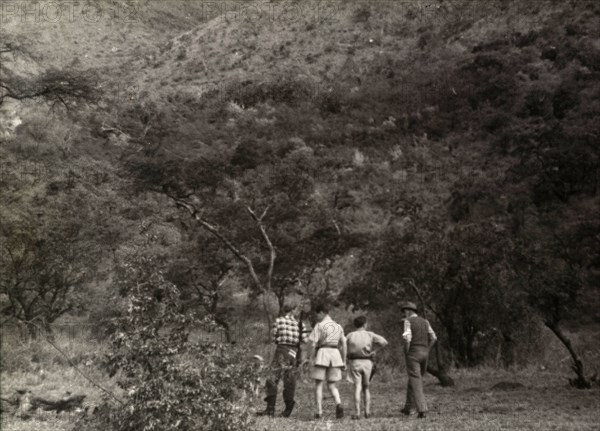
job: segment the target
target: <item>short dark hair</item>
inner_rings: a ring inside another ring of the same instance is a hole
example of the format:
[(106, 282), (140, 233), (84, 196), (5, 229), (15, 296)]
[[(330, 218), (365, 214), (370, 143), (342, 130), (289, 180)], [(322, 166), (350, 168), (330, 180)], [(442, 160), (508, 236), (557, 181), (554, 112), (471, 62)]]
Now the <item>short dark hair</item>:
[(294, 304), (288, 303), (282, 307), (282, 309), (284, 313), (288, 313), (294, 310), (295, 308)]
[(360, 328), (364, 326), (366, 324), (367, 320), (366, 316), (362, 315), (354, 319), (353, 323), (354, 323), (355, 328)]
[(321, 313), (328, 314), (330, 310), (329, 304), (325, 303), (320, 303), (315, 306), (314, 311), (316, 313)]

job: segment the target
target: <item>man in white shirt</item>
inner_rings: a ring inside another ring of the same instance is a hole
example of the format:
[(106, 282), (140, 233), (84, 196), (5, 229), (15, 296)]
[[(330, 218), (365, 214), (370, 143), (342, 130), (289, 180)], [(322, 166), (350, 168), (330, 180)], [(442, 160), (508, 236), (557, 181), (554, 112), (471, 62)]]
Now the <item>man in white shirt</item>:
[(318, 419), (322, 417), (323, 382), (326, 378), (328, 388), (336, 403), (336, 418), (340, 419), (343, 418), (343, 408), (338, 390), (335, 384), (342, 378), (342, 370), (346, 368), (345, 360), (347, 347), (346, 340), (343, 329), (339, 324), (333, 321), (329, 315), (329, 306), (322, 304), (316, 307), (315, 310), (319, 323), (317, 323), (308, 338), (308, 340), (312, 348), (313, 365), (311, 371), (311, 376), (315, 381), (315, 394), (317, 406), (317, 412), (314, 417)]
[(429, 322), (425, 319), (416, 315), (417, 308), (415, 304), (411, 302), (406, 302), (400, 307), (405, 315), (403, 337), (405, 346), (406, 360), (406, 365), (408, 377), (407, 393), (405, 405), (401, 412), (406, 415), (410, 415), (413, 405), (417, 408), (419, 418), (424, 418), (428, 409), (423, 390), (422, 376), (426, 373), (429, 351), (431, 347), (435, 342), (437, 338)]

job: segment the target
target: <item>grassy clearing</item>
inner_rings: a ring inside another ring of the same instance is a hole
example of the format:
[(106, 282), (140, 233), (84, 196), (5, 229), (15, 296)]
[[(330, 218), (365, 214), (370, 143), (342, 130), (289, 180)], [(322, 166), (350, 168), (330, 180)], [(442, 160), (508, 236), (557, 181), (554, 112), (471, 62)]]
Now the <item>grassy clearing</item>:
[[(512, 372), (487, 369), (465, 371), (457, 370), (453, 374), (458, 383), (456, 388), (441, 388), (431, 376), (426, 378), (426, 394), (431, 410), (426, 420), (418, 420), (415, 415), (406, 418), (399, 413), (404, 401), (405, 379), (403, 375), (382, 374), (376, 377), (372, 391), (373, 405), (373, 417), (368, 420), (351, 421), (351, 384), (343, 381), (340, 386), (347, 417), (341, 421), (335, 420), (333, 399), (327, 397), (324, 404), (324, 420), (314, 421), (312, 385), (306, 378), (299, 385), (297, 396), (298, 406), (291, 419), (258, 419), (256, 429), (265, 431), (368, 430), (547, 430), (598, 430), (600, 426), (600, 388), (582, 391), (570, 388), (566, 383), (566, 375), (529, 369)], [(61, 395), (66, 391), (86, 393), (91, 401), (99, 400), (102, 393), (73, 370), (56, 365), (41, 378), (33, 372), (15, 371), (2, 374), (2, 394), (12, 393), (13, 389), (26, 387), (38, 393)], [(67, 414), (58, 416), (40, 414), (26, 422), (6, 415), (2, 419), (1, 430), (28, 431), (70, 431), (76, 416)], [(500, 382), (519, 382), (525, 386), (515, 390), (491, 390), (492, 386)], [(112, 390), (119, 391), (96, 370), (89, 368), (88, 372)], [(259, 398), (255, 402), (256, 410), (264, 408)], [(283, 409), (283, 404), (280, 396), (277, 410)]]
[[(596, 386), (590, 390), (577, 390), (568, 386), (569, 371), (557, 360), (553, 360), (545, 371), (533, 367), (510, 371), (485, 368), (466, 370), (455, 370), (451, 373), (457, 383), (457, 388), (441, 388), (431, 376), (426, 377), (426, 394), (431, 411), (427, 419), (406, 418), (399, 413), (405, 399), (406, 377), (395, 370), (401, 369), (402, 361), (393, 368), (385, 365), (375, 379), (372, 391), (373, 405), (373, 417), (368, 420), (352, 421), (352, 385), (345, 381), (339, 384), (347, 416), (341, 421), (335, 421), (333, 399), (326, 398), (324, 407), (325, 419), (318, 421), (313, 420), (314, 408), (312, 383), (305, 377), (299, 384), (297, 395), (298, 405), (291, 419), (258, 419), (255, 429), (268, 431), (365, 430), (591, 430), (600, 430), (600, 387)], [(90, 403), (101, 402), (102, 392), (69, 366), (65, 358), (46, 342), (23, 343), (13, 334), (5, 332), (2, 341), (2, 358), (1, 389), (2, 397), (9, 397), (16, 389), (30, 389), (34, 394), (49, 397), (62, 397), (66, 392), (86, 394)], [(100, 342), (94, 342), (87, 332), (76, 337), (62, 334), (57, 335), (56, 343), (82, 371), (114, 393), (121, 395), (114, 379), (109, 379), (99, 368), (99, 360), (107, 346)], [(2, 418), (0, 430), (29, 431), (71, 431), (77, 414), (54, 415), (41, 413), (26, 422), (5, 414)], [(491, 390), (498, 382), (517, 382), (523, 384), (522, 388), (514, 390)], [(264, 407), (260, 396), (253, 401), (256, 411)], [(283, 410), (283, 402), (279, 396), (277, 410)], [(593, 369), (596, 362), (589, 358), (588, 365)], [(265, 349), (265, 357), (270, 358), (269, 353)]]
[[(566, 383), (565, 376), (533, 371), (503, 372), (486, 369), (467, 372), (454, 372), (458, 382), (457, 388), (441, 388), (428, 376), (426, 384), (426, 395), (430, 405), (430, 415), (424, 420), (418, 420), (414, 415), (408, 418), (401, 415), (400, 410), (404, 402), (405, 380), (403, 375), (383, 382), (379, 378), (372, 389), (373, 409), (373, 419), (354, 421), (349, 419), (351, 412), (351, 385), (345, 381), (341, 386), (341, 392), (347, 415), (342, 421), (335, 421), (333, 399), (327, 399), (324, 408), (325, 418), (320, 421), (311, 420), (314, 413), (311, 386), (304, 384), (299, 391), (299, 407), (292, 419), (261, 419), (257, 425), (258, 430), (292, 430), (296, 431), (311, 430), (496, 430), (597, 430), (600, 426), (600, 392), (599, 388), (583, 391), (570, 388)], [(505, 391), (491, 390), (492, 386), (502, 381), (521, 382), (525, 388)]]
[[(11, 330), (2, 331), (1, 356), (2, 371), (0, 375), (0, 392), (3, 398), (9, 398), (16, 390), (27, 389), (37, 396), (53, 399), (64, 397), (67, 392), (86, 395), (85, 404), (96, 404), (101, 402), (103, 393), (73, 368), (69, 364), (67, 359), (48, 343), (41, 340), (34, 342), (24, 342)], [(54, 344), (65, 353), (72, 362), (85, 374), (108, 390), (119, 395), (121, 390), (116, 386), (115, 379), (108, 379), (98, 366), (106, 347), (103, 343), (94, 341), (88, 332), (86, 336), (58, 333), (55, 338)], [(78, 414), (64, 413), (57, 415), (52, 413), (38, 412), (30, 420), (24, 421), (5, 414), (2, 415), (0, 430), (37, 431), (70, 430)]]

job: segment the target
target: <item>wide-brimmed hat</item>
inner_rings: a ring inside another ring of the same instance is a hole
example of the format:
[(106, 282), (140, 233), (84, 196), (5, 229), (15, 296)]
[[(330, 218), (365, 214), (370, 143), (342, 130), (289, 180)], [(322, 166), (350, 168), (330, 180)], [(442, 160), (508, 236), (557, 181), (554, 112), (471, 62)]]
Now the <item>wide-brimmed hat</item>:
[(415, 303), (406, 301), (408, 302), (401, 303), (401, 310), (408, 309), (412, 310), (416, 312), (417, 311), (417, 307)]

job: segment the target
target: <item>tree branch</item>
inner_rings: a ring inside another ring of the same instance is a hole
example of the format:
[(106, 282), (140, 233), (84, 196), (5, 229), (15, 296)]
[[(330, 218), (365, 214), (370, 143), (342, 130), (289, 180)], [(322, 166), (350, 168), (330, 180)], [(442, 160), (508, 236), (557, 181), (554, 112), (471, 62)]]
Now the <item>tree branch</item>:
[(575, 351), (570, 341), (562, 331), (557, 322), (544, 321), (545, 325), (550, 329), (563, 344), (571, 355), (573, 362), (572, 368), (578, 377), (571, 383), (578, 388), (588, 388), (592, 386), (586, 378), (584, 372), (584, 367), (582, 361)]
[[(410, 279), (406, 279), (408, 283), (412, 289), (417, 295), (421, 304), (424, 314), (426, 311), (426, 309), (429, 309), (436, 317), (440, 322), (444, 322), (444, 319), (442, 317), (432, 306), (425, 302), (423, 297), (420, 291), (417, 287), (412, 278), (408, 278)], [(397, 287), (399, 287), (398, 284), (393, 284)], [(426, 317), (425, 314), (424, 317)]]
[(264, 293), (266, 290), (257, 275), (251, 260), (246, 256), (216, 229), (217, 228), (206, 221), (202, 218), (199, 212), (194, 205), (167, 192), (167, 196), (173, 200), (178, 207), (185, 209), (190, 213), (191, 217), (195, 219), (201, 226), (216, 237), (241, 261), (245, 264), (257, 288)]
[(250, 214), (256, 222), (264, 239), (268, 246), (270, 253), (270, 258), (268, 272), (267, 271), (266, 289), (271, 292), (272, 288), (271, 285), (272, 283), (272, 279), (276, 257), (276, 252), (274, 247), (267, 233), (262, 221), (268, 210), (268, 206), (259, 218), (249, 206), (247, 209)]

